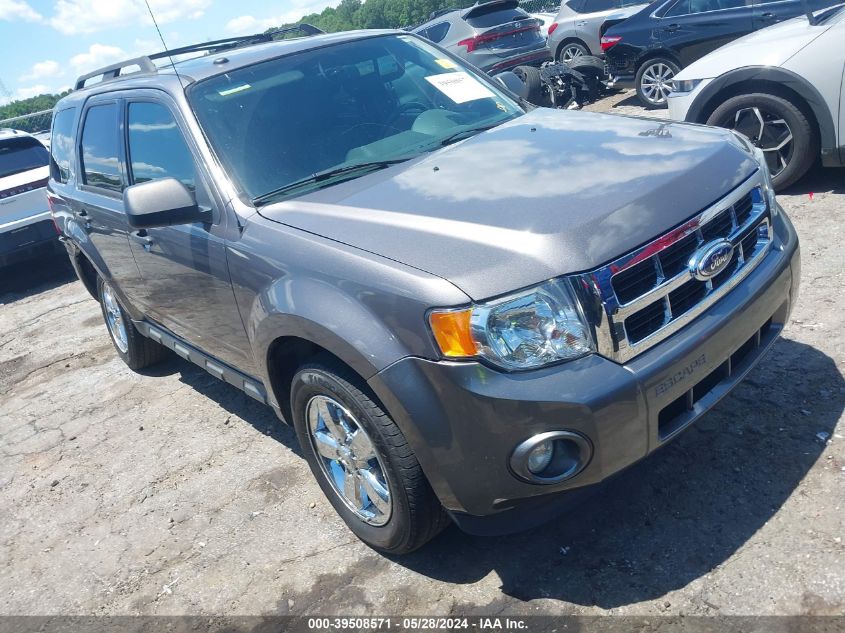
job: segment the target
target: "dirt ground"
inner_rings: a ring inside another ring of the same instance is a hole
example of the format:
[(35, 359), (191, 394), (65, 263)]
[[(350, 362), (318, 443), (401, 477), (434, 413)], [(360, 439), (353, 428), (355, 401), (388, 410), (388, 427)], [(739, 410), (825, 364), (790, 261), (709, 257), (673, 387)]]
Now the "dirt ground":
[[(500, 538), (474, 538), (450, 528), (422, 551), (394, 561), (374, 553), (351, 535), (322, 496), (298, 450), (293, 431), (280, 424), (270, 410), (177, 357), (143, 376), (129, 371), (115, 355), (96, 304), (60, 259), (0, 271), (0, 614), (552, 614), (720, 615), (845, 614), (845, 380), (845, 338), (842, 228), (845, 215), (845, 170), (818, 169), (781, 199), (802, 239), (803, 279), (800, 300), (781, 341), (736, 391), (677, 441), (617, 479), (591, 501), (553, 523), (524, 534)], [(590, 108), (642, 113), (627, 94)]]

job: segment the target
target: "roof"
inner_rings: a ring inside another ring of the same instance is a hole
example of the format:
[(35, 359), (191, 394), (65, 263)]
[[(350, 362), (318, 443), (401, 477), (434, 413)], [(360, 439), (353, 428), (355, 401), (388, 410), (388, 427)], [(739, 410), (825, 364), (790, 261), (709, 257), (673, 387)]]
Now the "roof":
[(32, 135), (24, 131), (7, 128), (0, 128), (0, 140), (4, 140), (8, 138), (17, 137), (28, 137), (32, 136)]

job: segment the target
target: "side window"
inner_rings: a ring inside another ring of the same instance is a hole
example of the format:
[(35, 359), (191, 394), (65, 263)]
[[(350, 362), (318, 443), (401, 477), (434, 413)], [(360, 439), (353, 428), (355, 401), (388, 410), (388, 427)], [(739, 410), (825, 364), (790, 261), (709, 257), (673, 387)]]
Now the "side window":
[(133, 183), (139, 183), (167, 177), (175, 178), (191, 189), (196, 189), (196, 173), (193, 159), (175, 119), (168, 108), (158, 103), (144, 102), (133, 102), (128, 105), (128, 159)]
[(76, 108), (69, 108), (55, 114), (52, 125), (52, 132), (50, 148), (51, 153), (50, 168), (51, 176), (55, 181), (66, 184), (73, 174), (73, 153), (74, 147), (73, 128), (76, 112)]
[(86, 185), (112, 191), (120, 192), (124, 188), (119, 163), (119, 106), (115, 103), (92, 106), (86, 113), (82, 137), (82, 164), (83, 180)]
[(435, 43), (439, 43), (445, 38), (449, 31), (451, 25), (447, 22), (443, 22), (427, 29), (426, 38)]
[(686, 15), (690, 13), (690, 0), (678, 0), (664, 15), (664, 17), (672, 17)]
[(610, 10), (619, 7), (619, 0), (586, 0), (581, 11), (583, 13), (592, 13)]
[(566, 4), (569, 8), (578, 13), (584, 13), (585, 0), (570, 0)]

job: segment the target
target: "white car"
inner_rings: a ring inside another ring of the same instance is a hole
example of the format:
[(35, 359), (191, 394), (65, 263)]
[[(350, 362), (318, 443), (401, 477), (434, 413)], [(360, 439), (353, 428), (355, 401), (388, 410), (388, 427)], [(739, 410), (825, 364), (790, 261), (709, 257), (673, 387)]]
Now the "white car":
[(668, 97), (670, 116), (673, 120), (704, 123), (733, 129), (744, 134), (765, 153), (777, 189), (782, 190), (800, 179), (820, 156), (824, 166), (845, 166), (845, 95), (842, 88), (845, 75), (845, 4), (815, 14), (792, 19), (749, 35), (720, 48), (687, 67), (675, 76), (673, 91)]
[(46, 250), (59, 248), (58, 234), (52, 219), (47, 200), (46, 187), (49, 175), (49, 154), (44, 145), (31, 135), (17, 130), (0, 129), (0, 266), (31, 258)]

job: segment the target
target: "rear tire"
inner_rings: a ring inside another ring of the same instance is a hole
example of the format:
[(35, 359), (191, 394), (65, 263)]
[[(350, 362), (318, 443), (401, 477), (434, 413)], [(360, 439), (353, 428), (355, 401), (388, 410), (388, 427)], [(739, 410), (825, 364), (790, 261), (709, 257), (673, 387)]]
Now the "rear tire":
[(523, 82), (526, 86), (526, 100), (532, 104), (538, 106), (549, 106), (549, 101), (541, 77), (539, 69), (532, 66), (516, 66), (513, 71)]
[(671, 90), (670, 84), (667, 83), (680, 71), (680, 67), (673, 61), (667, 58), (658, 57), (646, 60), (640, 67), (635, 78), (635, 86), (638, 97), (645, 106), (651, 108), (664, 108), (668, 106), (666, 97)]
[(767, 93), (753, 93), (733, 97), (719, 106), (708, 118), (707, 124), (736, 130), (746, 135), (754, 145), (763, 149), (771, 172), (775, 189), (780, 191), (795, 183), (812, 167), (819, 154), (819, 139), (817, 131), (807, 115), (796, 104), (785, 98)]
[(590, 56), (591, 53), (585, 44), (574, 40), (570, 40), (562, 44), (559, 49), (557, 60), (563, 63), (568, 63), (582, 56)]
[(144, 336), (136, 329), (129, 316), (119, 302), (111, 286), (102, 279), (98, 277), (97, 286), (98, 296), (106, 326), (115, 349), (120, 357), (130, 369), (137, 371), (153, 365), (165, 359), (169, 354), (167, 348)]
[[(293, 378), (291, 390), (291, 405), (294, 426), (304, 455), (318, 483), (331, 504), (353, 533), (373, 549), (390, 554), (406, 554), (420, 547), (433, 538), (449, 524), (449, 518), (433, 491), (404, 435), (391, 418), (374, 399), (365, 384), (347, 368), (330, 357), (324, 357), (302, 367)], [(364, 431), (361, 443), (354, 439), (360, 431)], [(352, 481), (348, 489), (345, 485), (347, 480)]]

